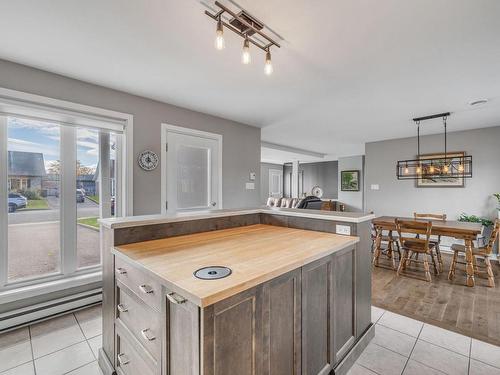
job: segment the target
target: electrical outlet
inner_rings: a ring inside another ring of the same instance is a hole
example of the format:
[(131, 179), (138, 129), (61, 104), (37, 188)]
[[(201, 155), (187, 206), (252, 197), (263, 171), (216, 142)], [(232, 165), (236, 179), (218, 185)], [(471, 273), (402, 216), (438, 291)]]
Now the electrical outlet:
[(336, 225), (336, 232), (337, 234), (346, 235), (351, 235), (351, 230), (350, 226), (342, 225)]
[(255, 188), (255, 184), (253, 183), (246, 183), (246, 189), (249, 190), (254, 190)]

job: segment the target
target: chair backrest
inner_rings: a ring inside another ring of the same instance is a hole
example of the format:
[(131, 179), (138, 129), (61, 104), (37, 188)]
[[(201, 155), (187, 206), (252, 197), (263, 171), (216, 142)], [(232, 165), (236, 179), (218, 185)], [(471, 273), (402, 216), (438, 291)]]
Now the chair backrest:
[[(399, 236), (399, 240), (402, 247), (404, 247), (405, 241), (410, 241), (413, 243), (417, 243), (421, 244), (422, 248), (427, 251), (429, 249), (429, 245), (432, 228), (432, 221), (420, 221), (406, 220), (396, 219), (395, 222), (396, 228)], [(417, 234), (417, 237), (413, 236)]]
[(447, 215), (445, 214), (440, 214), (418, 213), (414, 212), (414, 219), (425, 219), (429, 220), (429, 219), (446, 221), (447, 217)]
[(490, 253), (493, 251), (494, 244), (498, 238), (500, 231), (500, 219), (496, 219), (494, 225), (492, 232), (488, 241), (486, 248), (489, 254)]

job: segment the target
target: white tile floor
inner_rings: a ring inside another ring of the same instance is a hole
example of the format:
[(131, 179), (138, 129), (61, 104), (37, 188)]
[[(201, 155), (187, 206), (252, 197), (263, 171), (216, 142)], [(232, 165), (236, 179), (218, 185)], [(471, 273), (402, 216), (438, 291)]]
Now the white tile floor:
[(103, 375), (97, 364), (98, 349), (101, 345), (102, 337), (102, 327), (101, 306), (94, 306), (74, 313), (65, 315), (0, 335), (0, 375)]
[(372, 320), (375, 324), (376, 333), (374, 338), (351, 369), (347, 375), (402, 375), (435, 375), (443, 374), (454, 375), (500, 375), (500, 348), (456, 333), (374, 307), (372, 307)]
[[(348, 375), (422, 375), (446, 374), (453, 375), (500, 375), (500, 347), (495, 346), (402, 316), (373, 307), (372, 312), (372, 320), (375, 324), (376, 334), (374, 339), (365, 350), (350, 371)], [(102, 375), (96, 362), (98, 349), (101, 345), (102, 323), (100, 305), (0, 335), (0, 375)]]

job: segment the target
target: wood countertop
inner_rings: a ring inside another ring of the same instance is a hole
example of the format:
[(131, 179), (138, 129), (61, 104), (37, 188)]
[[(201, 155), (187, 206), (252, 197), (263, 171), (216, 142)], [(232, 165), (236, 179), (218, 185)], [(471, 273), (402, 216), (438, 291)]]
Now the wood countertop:
[[(119, 256), (124, 256), (138, 266), (153, 274), (172, 289), (199, 306), (205, 307), (250, 288), (359, 242), (358, 237), (267, 225), (259, 224), (242, 227), (194, 234), (136, 243), (115, 247), (113, 253)], [(224, 266), (232, 269), (232, 274), (226, 278), (215, 280), (199, 280), (192, 273), (200, 268), (208, 266)]]

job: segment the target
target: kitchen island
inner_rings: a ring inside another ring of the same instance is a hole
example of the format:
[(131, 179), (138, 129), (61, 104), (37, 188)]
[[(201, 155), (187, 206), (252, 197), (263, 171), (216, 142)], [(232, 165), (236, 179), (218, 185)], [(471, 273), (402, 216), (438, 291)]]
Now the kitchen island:
[(130, 218), (102, 221), (104, 286), (103, 301), (103, 348), (99, 354), (99, 363), (105, 374), (190, 374), (312, 374), (345, 373), (374, 334), (370, 320), (370, 287), (369, 246), (365, 249), (367, 233), (360, 233), (369, 222), (366, 215), (355, 218), (348, 215), (344, 226), (341, 217), (329, 215), (326, 219), (307, 216), (306, 212), (257, 209), (253, 210), (222, 211), (191, 216)]

